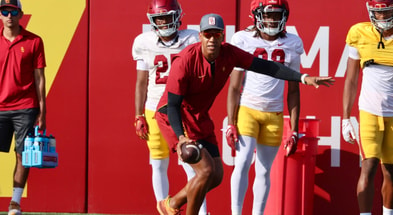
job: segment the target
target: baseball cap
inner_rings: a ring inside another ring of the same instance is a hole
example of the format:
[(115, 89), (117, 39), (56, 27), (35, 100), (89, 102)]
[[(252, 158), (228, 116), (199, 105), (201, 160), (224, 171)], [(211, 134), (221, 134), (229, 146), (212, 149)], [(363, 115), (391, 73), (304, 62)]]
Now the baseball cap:
[(202, 17), (201, 19), (200, 26), (200, 30), (201, 32), (204, 31), (211, 29), (215, 29), (224, 30), (224, 23), (222, 18), (220, 15), (211, 13), (212, 14), (207, 14)]
[(22, 9), (22, 6), (20, 0), (1, 0), (0, 3), (0, 8), (5, 7), (11, 7), (19, 9)]

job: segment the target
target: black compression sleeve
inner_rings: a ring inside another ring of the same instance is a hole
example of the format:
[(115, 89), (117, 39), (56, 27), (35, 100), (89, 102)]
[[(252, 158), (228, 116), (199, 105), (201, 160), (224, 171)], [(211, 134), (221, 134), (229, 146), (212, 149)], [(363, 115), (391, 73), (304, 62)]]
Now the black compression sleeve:
[(174, 94), (169, 92), (168, 93), (168, 102), (167, 113), (170, 125), (178, 138), (180, 135), (184, 135), (184, 132), (182, 124), (181, 116), (181, 112), (180, 108), (182, 103), (183, 97), (184, 96)]
[(251, 65), (248, 69), (249, 70), (262, 74), (268, 75), (273, 77), (276, 78), (290, 81), (294, 81), (301, 82), (301, 78), (302, 74), (285, 66), (282, 64), (277, 62), (264, 60), (259, 58), (255, 57)]

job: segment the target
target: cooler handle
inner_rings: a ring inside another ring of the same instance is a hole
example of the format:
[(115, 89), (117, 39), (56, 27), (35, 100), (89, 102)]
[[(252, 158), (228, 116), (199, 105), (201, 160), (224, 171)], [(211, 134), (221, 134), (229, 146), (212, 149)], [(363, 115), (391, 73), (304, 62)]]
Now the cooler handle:
[[(39, 126), (37, 126), (39, 125), (35, 126), (35, 136), (39, 136), (40, 132), (39, 134)], [(41, 130), (43, 131), (42, 135), (45, 136), (46, 136), (46, 129), (43, 129), (45, 130)]]

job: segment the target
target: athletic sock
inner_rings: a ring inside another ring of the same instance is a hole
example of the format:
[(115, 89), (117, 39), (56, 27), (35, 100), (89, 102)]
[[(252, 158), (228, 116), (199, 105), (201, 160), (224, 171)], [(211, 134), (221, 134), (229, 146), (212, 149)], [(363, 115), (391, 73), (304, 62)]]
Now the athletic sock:
[(169, 188), (169, 183), (167, 174), (167, 170), (169, 165), (169, 158), (164, 158), (166, 159), (150, 159), (150, 163), (152, 167), (152, 179), (153, 189), (157, 202), (162, 200), (166, 198), (168, 196)]
[(13, 189), (13, 193), (11, 201), (13, 201), (19, 204), (20, 204), (21, 199), (24, 189), (25, 188), (14, 187)]
[(383, 215), (393, 215), (393, 209), (390, 209), (383, 206)]
[(240, 135), (239, 138), (238, 148), (236, 150), (235, 167), (232, 173), (230, 181), (231, 193), (231, 207), (232, 215), (241, 215), (245, 196), (248, 187), (249, 177), (248, 179), (250, 167), (252, 163), (256, 143), (256, 139), (252, 137)]

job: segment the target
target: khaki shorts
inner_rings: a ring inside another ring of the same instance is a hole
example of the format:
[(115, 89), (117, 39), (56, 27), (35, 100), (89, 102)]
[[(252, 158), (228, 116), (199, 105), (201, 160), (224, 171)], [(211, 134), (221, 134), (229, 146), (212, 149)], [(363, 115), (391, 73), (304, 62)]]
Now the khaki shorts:
[(150, 157), (153, 159), (163, 159), (169, 157), (169, 148), (167, 143), (161, 133), (156, 120), (154, 116), (156, 112), (148, 110), (145, 110), (145, 116), (148, 124), (149, 130), (149, 140), (147, 141), (148, 149), (149, 147)]
[(240, 106), (239, 108), (237, 125), (240, 135), (253, 137), (256, 138), (258, 144), (261, 144), (271, 146), (277, 146), (281, 145), (282, 136), (283, 132), (283, 112), (263, 112), (243, 106)]
[(382, 163), (393, 164), (393, 117), (385, 117), (374, 115), (364, 111), (360, 110), (359, 112), (360, 124), (360, 136), (361, 142), (360, 146), (363, 159), (368, 158), (376, 158), (380, 159)]

